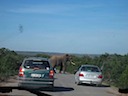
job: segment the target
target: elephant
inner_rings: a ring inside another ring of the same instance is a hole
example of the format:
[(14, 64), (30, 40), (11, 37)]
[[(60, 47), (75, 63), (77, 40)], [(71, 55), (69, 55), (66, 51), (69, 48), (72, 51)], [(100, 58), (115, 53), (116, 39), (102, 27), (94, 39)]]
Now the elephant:
[[(67, 65), (67, 62), (70, 62), (70, 64), (75, 65), (75, 64), (76, 63), (72, 62), (72, 58), (69, 54), (66, 54), (62, 55), (55, 55), (51, 56), (50, 61), (51, 64), (53, 68), (54, 69), (57, 67), (55, 66), (60, 66), (59, 74), (60, 73), (63, 71), (63, 73), (65, 73)], [(56, 70), (54, 70), (54, 71), (55, 71)]]

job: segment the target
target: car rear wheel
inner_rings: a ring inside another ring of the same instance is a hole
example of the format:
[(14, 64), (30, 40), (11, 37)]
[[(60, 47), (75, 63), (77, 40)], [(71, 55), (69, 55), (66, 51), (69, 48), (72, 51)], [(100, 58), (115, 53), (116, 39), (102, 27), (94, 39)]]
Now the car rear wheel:
[(54, 88), (55, 90), (54, 86), (50, 88), (50, 91), (54, 92)]
[(81, 83), (79, 81), (75, 81), (75, 84), (80, 85)]
[(103, 85), (99, 84), (96, 84), (96, 87), (101, 87)]
[(54, 82), (53, 81), (52, 88), (51, 86), (50, 91), (54, 92), (54, 88), (55, 90), (54, 86)]

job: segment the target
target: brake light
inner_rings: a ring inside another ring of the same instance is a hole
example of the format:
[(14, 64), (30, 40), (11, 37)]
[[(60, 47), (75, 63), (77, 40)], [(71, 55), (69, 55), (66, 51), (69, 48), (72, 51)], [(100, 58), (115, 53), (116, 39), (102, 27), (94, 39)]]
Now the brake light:
[(50, 70), (49, 77), (52, 78), (53, 78), (54, 74), (54, 71), (52, 70)]
[(85, 76), (81, 73), (78, 75), (81, 77)]
[(99, 75), (98, 78), (102, 79), (104, 77), (101, 75)]
[(20, 67), (19, 72), (19, 76), (22, 77), (24, 76), (24, 69)]

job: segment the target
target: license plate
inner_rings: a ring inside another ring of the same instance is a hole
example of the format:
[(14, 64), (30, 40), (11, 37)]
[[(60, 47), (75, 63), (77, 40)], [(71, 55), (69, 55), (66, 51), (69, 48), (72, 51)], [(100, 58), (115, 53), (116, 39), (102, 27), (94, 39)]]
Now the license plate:
[(35, 77), (40, 78), (45, 75), (37, 74), (31, 74), (31, 77)]
[(90, 78), (95, 76), (91, 74), (87, 74), (86, 77)]

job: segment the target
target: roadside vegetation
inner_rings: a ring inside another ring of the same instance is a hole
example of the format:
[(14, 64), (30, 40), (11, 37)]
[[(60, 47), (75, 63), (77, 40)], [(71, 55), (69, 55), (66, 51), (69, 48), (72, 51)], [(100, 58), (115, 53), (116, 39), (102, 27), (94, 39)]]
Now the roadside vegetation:
[[(92, 57), (88, 56), (90, 55), (86, 56), (88, 55), (82, 56), (78, 56), (72, 55), (73, 62), (74, 62), (77, 64), (74, 66), (70, 64), (68, 64), (67, 69), (68, 72), (70, 73), (74, 73), (75, 69), (76, 71), (80, 65), (85, 64), (91, 64), (99, 66), (102, 70), (104, 77), (104, 82), (110, 85), (115, 86), (121, 88), (128, 88), (128, 54), (124, 55), (114, 54), (110, 54), (106, 53), (98, 56)], [(51, 56), (44, 54), (38, 54), (40, 55), (36, 55), (39, 56), (45, 57), (49, 58)], [(58, 66), (57, 68), (59, 68)]]
[[(68, 64), (67, 69), (68, 72), (73, 73), (74, 73), (74, 70), (77, 70), (78, 67), (83, 64), (91, 64), (99, 66), (102, 70), (104, 77), (104, 82), (105, 82), (111, 85), (121, 88), (128, 88), (128, 58), (128, 54), (124, 55), (114, 54), (110, 54), (106, 53), (98, 56), (92, 57), (86, 55), (84, 56), (78, 56), (72, 55), (73, 62), (77, 63), (76, 64), (76, 66), (74, 66), (70, 64)], [(5, 80), (10, 76), (18, 74), (18, 70), (20, 65), (22, 61), (25, 56), (18, 55), (16, 52), (10, 50), (5, 48), (1, 48), (0, 51), (0, 81), (4, 81)], [(50, 56), (46, 54), (38, 54), (35, 56), (40, 57), (50, 58)]]
[(95, 57), (86, 56), (80, 57), (73, 56), (73, 60), (76, 64), (76, 66), (75, 67), (71, 65), (70, 64), (68, 68), (67, 66), (67, 70), (72, 73), (81, 65), (84, 64), (91, 64), (99, 66), (102, 70), (104, 77), (104, 82), (106, 82), (108, 84), (121, 88), (128, 88), (128, 54), (125, 55), (111, 54), (106, 53), (99, 56)]
[(12, 51), (10, 51), (10, 50), (5, 48), (1, 48), (0, 51), (0, 81), (4, 81), (10, 77), (11, 76), (18, 74), (18, 70), (22, 60), (23, 60), (23, 56), (18, 55), (16, 52)]

